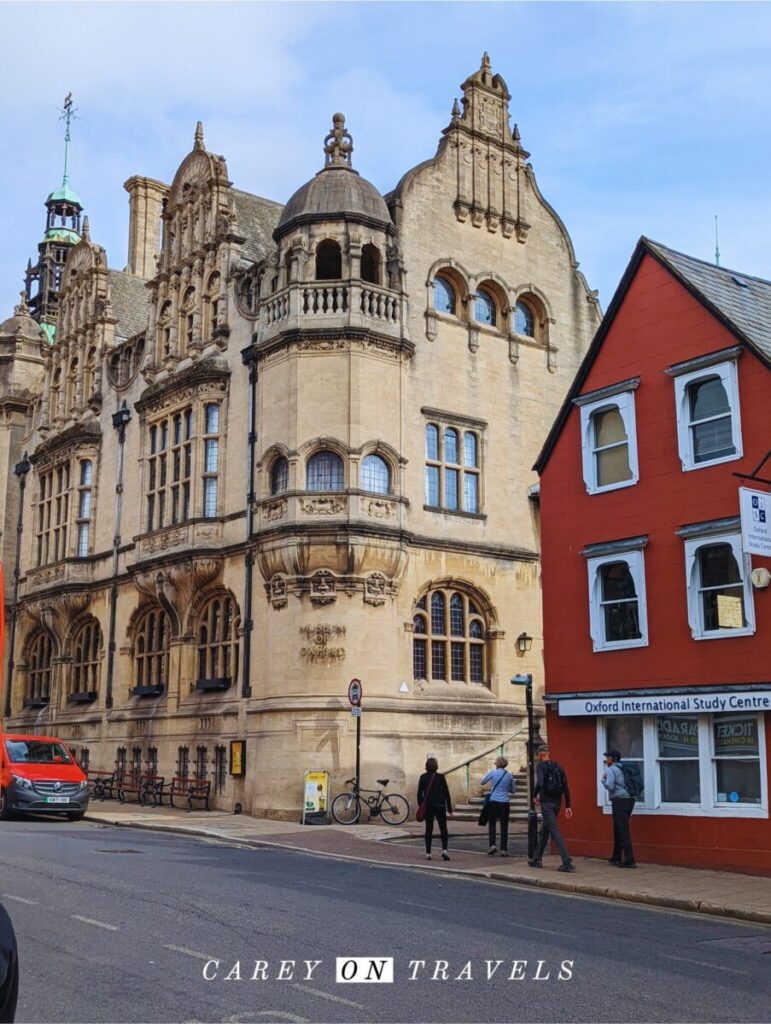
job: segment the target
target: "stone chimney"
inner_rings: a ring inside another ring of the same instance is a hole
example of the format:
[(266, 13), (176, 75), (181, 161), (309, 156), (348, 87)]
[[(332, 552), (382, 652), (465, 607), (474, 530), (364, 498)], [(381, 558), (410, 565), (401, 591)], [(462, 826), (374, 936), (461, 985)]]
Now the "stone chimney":
[(156, 271), (156, 258), (160, 250), (161, 236), (161, 217), (163, 210), (163, 204), (169, 192), (169, 186), (159, 181), (147, 177), (135, 176), (125, 182), (124, 187), (129, 194), (130, 213), (129, 226), (129, 240), (127, 272), (145, 279), (154, 278)]

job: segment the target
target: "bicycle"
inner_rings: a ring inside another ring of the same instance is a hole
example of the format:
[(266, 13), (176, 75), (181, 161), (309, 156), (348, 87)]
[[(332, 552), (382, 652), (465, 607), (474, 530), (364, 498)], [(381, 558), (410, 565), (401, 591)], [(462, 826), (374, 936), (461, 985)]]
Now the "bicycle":
[[(399, 794), (386, 794), (383, 789), (388, 783), (390, 779), (377, 779), (380, 789), (362, 789), (358, 783), (358, 779), (355, 777), (346, 781), (346, 785), (351, 787), (350, 791), (336, 795), (330, 808), (335, 821), (343, 825), (354, 824), (360, 819), (363, 802), (368, 806), (370, 819), (380, 815), (385, 822), (396, 826), (406, 821), (410, 812), (410, 805), (406, 798)], [(362, 796), (363, 793), (375, 794), (370, 796)]]

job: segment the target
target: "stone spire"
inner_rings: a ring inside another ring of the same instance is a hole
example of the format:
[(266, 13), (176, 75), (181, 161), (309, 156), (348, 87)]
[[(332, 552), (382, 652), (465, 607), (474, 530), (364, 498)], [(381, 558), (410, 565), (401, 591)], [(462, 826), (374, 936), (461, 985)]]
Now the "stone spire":
[(345, 129), (345, 116), (341, 113), (335, 113), (332, 118), (333, 126), (331, 131), (324, 140), (325, 168), (340, 167), (352, 170), (351, 156), (353, 149), (353, 142), (351, 134)]
[(204, 135), (202, 122), (198, 120), (196, 127), (194, 138), (194, 150), (205, 150), (204, 139)]

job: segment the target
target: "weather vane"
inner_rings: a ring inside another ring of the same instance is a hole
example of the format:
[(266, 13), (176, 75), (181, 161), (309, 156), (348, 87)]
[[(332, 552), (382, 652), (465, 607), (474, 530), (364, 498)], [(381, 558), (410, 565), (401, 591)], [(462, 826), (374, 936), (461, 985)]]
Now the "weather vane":
[(67, 95), (64, 100), (63, 108), (60, 108), (60, 120), (65, 120), (65, 153), (63, 183), (65, 186), (68, 182), (68, 158), (69, 144), (71, 140), (70, 130), (72, 120), (76, 118), (76, 113), (79, 108), (73, 106), (72, 92), (70, 91)]

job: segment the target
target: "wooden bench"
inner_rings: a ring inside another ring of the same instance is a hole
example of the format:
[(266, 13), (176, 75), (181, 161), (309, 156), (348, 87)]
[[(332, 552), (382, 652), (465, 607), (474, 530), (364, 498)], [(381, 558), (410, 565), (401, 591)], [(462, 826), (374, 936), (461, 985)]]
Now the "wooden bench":
[(171, 781), (169, 793), (170, 805), (176, 808), (175, 797), (186, 799), (188, 812), (193, 810), (193, 800), (204, 802), (205, 810), (210, 811), (209, 803), (211, 780), (178, 777), (174, 777)]
[(135, 793), (137, 797), (137, 802), (144, 806), (149, 799), (153, 799), (153, 806), (159, 806), (162, 802), (163, 792), (165, 781), (161, 776), (145, 774), (126, 776), (118, 787), (118, 797), (121, 802), (126, 802), (127, 794)]
[(100, 771), (89, 773), (88, 778), (92, 788), (92, 797), (99, 800), (114, 799), (117, 795), (120, 778), (118, 771), (110, 772)]

